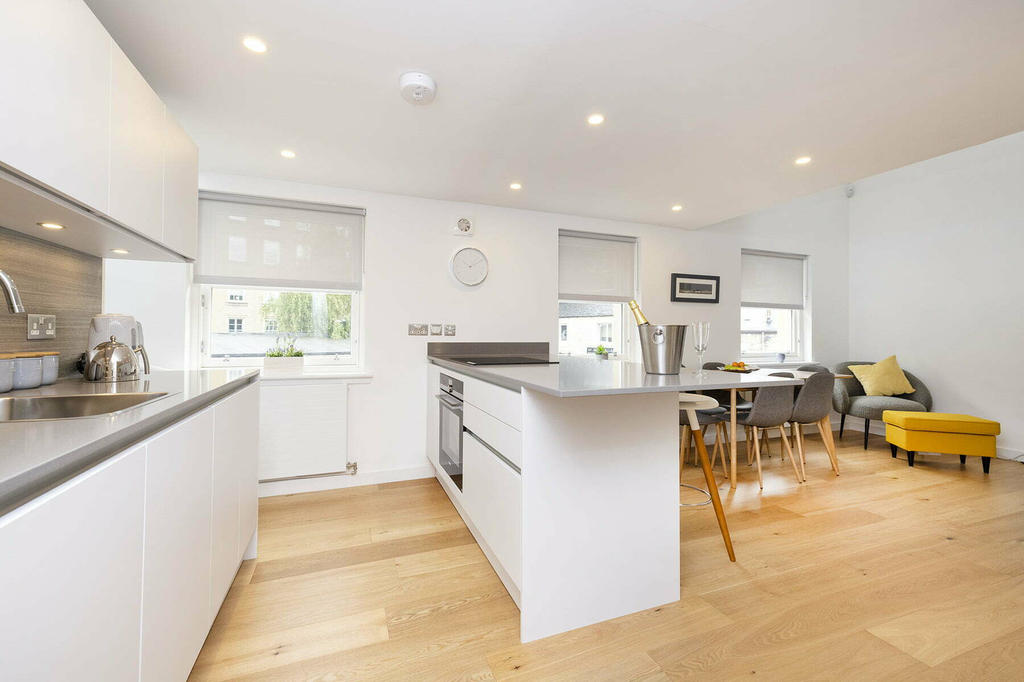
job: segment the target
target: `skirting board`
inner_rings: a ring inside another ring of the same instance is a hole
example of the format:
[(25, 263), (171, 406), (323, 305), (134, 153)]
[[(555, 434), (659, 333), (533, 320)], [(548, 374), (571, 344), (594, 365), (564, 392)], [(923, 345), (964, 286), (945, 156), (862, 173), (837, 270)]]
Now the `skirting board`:
[(435, 471), (428, 462), (422, 466), (400, 469), (366, 472), (361, 471), (354, 475), (343, 474), (259, 483), (258, 496), (265, 497), (331, 490), (351, 487), (425, 478), (434, 478)]

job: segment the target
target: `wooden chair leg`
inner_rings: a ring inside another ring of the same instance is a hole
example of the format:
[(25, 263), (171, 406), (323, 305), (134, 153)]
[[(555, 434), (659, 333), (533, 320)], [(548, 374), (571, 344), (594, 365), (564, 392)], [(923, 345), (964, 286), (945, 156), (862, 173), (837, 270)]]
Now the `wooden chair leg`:
[(791, 429), (796, 442), (798, 455), (800, 463), (800, 470), (803, 481), (806, 481), (805, 462), (805, 455), (801, 425), (797, 424), (793, 424)]
[(759, 431), (758, 427), (752, 427), (753, 432), (754, 450), (755, 459), (757, 467), (759, 487), (763, 490), (763, 485), (762, 468), (760, 456), (760, 446)]
[(712, 469), (719, 456), (725, 457), (723, 441), (721, 434), (720, 423), (715, 423), (712, 429), (715, 439), (711, 456)]
[(802, 483), (801, 475), (789, 443), (789, 440), (785, 432), (784, 425), (779, 425), (780, 439), (785, 450), (789, 455), (794, 471), (795, 476), (799, 484)]
[(745, 427), (745, 438), (744, 442), (747, 464), (749, 466), (753, 465), (753, 456), (752, 435), (751, 427)]
[(735, 562), (735, 554), (718, 490), (718, 485), (713, 472), (703, 440), (697, 442), (696, 448), (713, 506), (730, 561)]
[(833, 471), (837, 477), (839, 474), (839, 468), (835, 442), (830, 421), (828, 417), (824, 417), (818, 424), (818, 429), (826, 448), (826, 451), (829, 456)]
[(686, 452), (688, 444), (689, 434), (689, 428), (681, 424), (680, 429), (679, 456), (679, 481), (681, 485), (683, 482), (683, 474), (686, 458)]
[(770, 442), (768, 436), (768, 429), (759, 429), (761, 435), (761, 439), (764, 449), (765, 454), (771, 459), (770, 446)]
[(719, 426), (721, 430), (721, 437), (723, 445), (722, 454), (722, 466), (723, 474), (727, 477), (729, 477), (729, 470), (727, 460), (726, 444), (729, 442), (729, 428), (725, 422), (721, 422)]

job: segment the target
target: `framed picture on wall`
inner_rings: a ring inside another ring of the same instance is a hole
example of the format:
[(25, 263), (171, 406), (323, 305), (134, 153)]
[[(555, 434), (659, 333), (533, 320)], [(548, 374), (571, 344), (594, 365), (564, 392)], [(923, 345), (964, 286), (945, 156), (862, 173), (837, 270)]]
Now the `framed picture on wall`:
[(719, 290), (720, 276), (672, 273), (671, 278), (671, 301), (680, 302), (719, 303)]

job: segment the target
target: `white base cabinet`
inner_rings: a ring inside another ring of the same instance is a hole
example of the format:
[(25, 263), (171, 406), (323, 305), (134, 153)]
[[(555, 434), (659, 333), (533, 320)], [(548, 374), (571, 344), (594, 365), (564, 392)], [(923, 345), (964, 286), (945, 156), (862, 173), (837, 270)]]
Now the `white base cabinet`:
[(522, 564), (522, 486), (520, 474), (469, 433), (464, 433), (463, 444), (463, 459), (464, 477), (463, 501), (466, 510), (483, 539), (516, 586), (521, 586)]
[(211, 507), (222, 500), (212, 501), (214, 410), (208, 409), (172, 427), (150, 441), (147, 446), (145, 540), (143, 586), (141, 680), (185, 680), (201, 648), (209, 625), (209, 600), (211, 581)]
[(113, 682), (135, 680), (139, 677), (139, 617), (142, 601), (143, 553), (143, 518), (146, 464), (144, 446), (120, 454), (0, 518), (0, 658), (0, 678), (12, 682), (47, 680), (101, 680)]
[(0, 677), (4, 680), (186, 680), (246, 550), (255, 539), (257, 516), (256, 462), (258, 447), (259, 383), (237, 391), (0, 518)]

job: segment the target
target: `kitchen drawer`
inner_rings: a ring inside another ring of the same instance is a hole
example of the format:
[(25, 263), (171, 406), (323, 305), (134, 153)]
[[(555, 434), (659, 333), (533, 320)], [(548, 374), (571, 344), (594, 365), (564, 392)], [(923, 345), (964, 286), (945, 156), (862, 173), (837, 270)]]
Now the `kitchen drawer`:
[(466, 403), (472, 405), (496, 418), (515, 429), (521, 432), (522, 424), (522, 400), (521, 393), (504, 388), (467, 376), (464, 380), (464, 399)]
[(466, 404), (464, 410), (464, 426), (491, 447), (521, 470), (522, 464), (522, 438), (521, 433), (504, 422), (471, 404)]
[(463, 502), (469, 516), (490, 552), (507, 574), (517, 589), (521, 586), (522, 568), (522, 491), (521, 476), (478, 441), (471, 434), (466, 434), (463, 444), (464, 452), (464, 479)]

